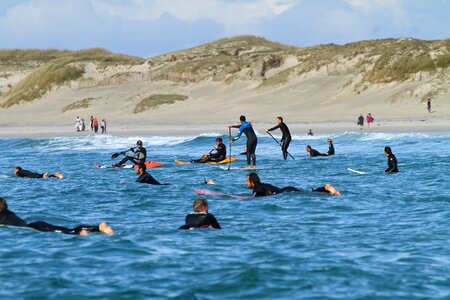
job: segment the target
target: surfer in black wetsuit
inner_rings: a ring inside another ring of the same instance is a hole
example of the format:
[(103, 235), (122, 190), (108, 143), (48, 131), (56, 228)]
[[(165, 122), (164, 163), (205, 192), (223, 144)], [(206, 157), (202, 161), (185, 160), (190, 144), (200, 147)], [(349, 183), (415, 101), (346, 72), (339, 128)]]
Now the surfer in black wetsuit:
[(146, 171), (146, 165), (143, 163), (137, 167), (136, 172), (139, 176), (136, 181), (136, 182), (141, 183), (145, 183), (155, 185), (168, 185), (166, 184), (162, 184), (160, 183), (148, 173)]
[(392, 152), (391, 148), (389, 147), (385, 147), (384, 152), (385, 156), (388, 158), (388, 168), (384, 171), (387, 173), (395, 173), (399, 172), (397, 164), (397, 160), (395, 155)]
[(122, 160), (114, 165), (115, 167), (119, 167), (123, 165), (124, 163), (128, 161), (132, 161), (134, 164), (138, 164), (143, 163), (146, 161), (147, 153), (146, 149), (143, 146), (143, 144), (141, 140), (139, 140), (135, 143), (137, 147), (131, 148), (130, 147), (129, 151), (120, 153), (120, 154), (124, 154), (125, 156)]
[(331, 139), (329, 137), (327, 141), (327, 142), (329, 145), (329, 149), (327, 153), (327, 155), (334, 155), (335, 153), (335, 151), (333, 143)]
[[(280, 193), (291, 192), (302, 192), (302, 190), (291, 186), (285, 187), (281, 189), (269, 184), (261, 183), (259, 176), (255, 173), (251, 173), (247, 175), (246, 180), (247, 187), (250, 189), (253, 189), (253, 195), (254, 197), (275, 195)], [(327, 193), (331, 195), (339, 196), (340, 194), (331, 184), (327, 184), (318, 188), (312, 189), (313, 192), (320, 192)]]
[(208, 203), (206, 199), (196, 199), (193, 204), (194, 212), (187, 215), (185, 219), (185, 225), (180, 226), (179, 229), (209, 228), (221, 229), (221, 227), (214, 215), (208, 212)]
[(283, 119), (280, 115), (276, 120), (278, 124), (278, 125), (267, 130), (265, 131), (267, 132), (272, 131), (279, 128), (280, 129), (282, 133), (282, 137), (280, 142), (279, 143), (282, 149), (283, 159), (286, 160), (288, 156), (288, 152), (287, 150), (291, 141), (291, 135), (289, 129), (285, 123), (284, 124)]
[(247, 149), (247, 167), (245, 168), (250, 168), (250, 163), (252, 160), (253, 164), (253, 168), (256, 168), (256, 155), (255, 155), (257, 143), (257, 138), (255, 133), (250, 122), (246, 122), (246, 117), (242, 115), (241, 114), (240, 119), (241, 125), (229, 125), (228, 128), (239, 128), (238, 134), (234, 138), (230, 140), (230, 144), (235, 141), (239, 139), (243, 133), (246, 135), (247, 139), (246, 147)]
[(67, 234), (82, 235), (86, 235), (92, 232), (101, 232), (110, 235), (114, 234), (114, 230), (105, 222), (100, 223), (98, 226), (84, 225), (80, 225), (72, 229), (60, 226), (56, 226), (42, 221), (40, 221), (29, 223), (17, 216), (15, 213), (8, 210), (8, 206), (6, 200), (0, 197), (0, 225), (32, 228), (33, 229), (44, 232), (59, 232)]
[(322, 156), (327, 156), (327, 154), (321, 153), (318, 151), (314, 149), (312, 149), (310, 145), (308, 145), (306, 146), (306, 150), (310, 155), (311, 157)]
[[(222, 138), (217, 138), (216, 141), (216, 146), (207, 154), (203, 155), (201, 159), (193, 160), (190, 161), (193, 163), (200, 163), (215, 162), (219, 162), (225, 159), (226, 159), (226, 147), (224, 143), (223, 142)], [(210, 152), (214, 151), (215, 149), (216, 153), (212, 153)]]
[(53, 174), (49, 174), (48, 172), (41, 173), (37, 173), (22, 169), (21, 167), (17, 166), (14, 170), (14, 175), (18, 177), (35, 178), (58, 178), (62, 179), (65, 177), (59, 172), (57, 172)]

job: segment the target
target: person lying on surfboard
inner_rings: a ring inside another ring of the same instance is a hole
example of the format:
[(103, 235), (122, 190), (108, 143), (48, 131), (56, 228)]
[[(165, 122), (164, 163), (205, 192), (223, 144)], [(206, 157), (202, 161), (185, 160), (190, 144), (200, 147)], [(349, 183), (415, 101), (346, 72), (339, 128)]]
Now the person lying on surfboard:
[(167, 184), (162, 184), (159, 182), (152, 176), (148, 173), (146, 171), (146, 166), (144, 163), (140, 163), (142, 164), (139, 164), (136, 170), (136, 174), (140, 175), (136, 181), (136, 182), (140, 183), (144, 183), (156, 185), (165, 185)]
[(318, 151), (314, 149), (312, 149), (310, 145), (308, 145), (306, 146), (306, 150), (310, 155), (311, 157), (322, 156), (327, 156), (327, 154), (323, 153), (321, 153)]
[[(125, 156), (122, 160), (114, 165), (115, 167), (119, 167), (126, 163), (127, 161), (131, 161), (135, 164), (138, 164), (143, 163), (146, 161), (147, 153), (146, 149), (143, 146), (143, 144), (141, 140), (139, 140), (135, 143), (137, 147), (131, 148), (130, 147), (129, 151), (119, 153), (119, 154), (116, 155), (122, 154), (126, 155)], [(111, 157), (114, 158), (116, 157)]]
[(56, 226), (42, 221), (38, 221), (29, 223), (19, 217), (12, 211), (8, 210), (8, 206), (7, 202), (4, 198), (0, 197), (0, 225), (22, 227), (32, 228), (33, 229), (44, 232), (59, 232), (67, 234), (80, 235), (87, 235), (92, 232), (101, 232), (110, 235), (114, 234), (114, 230), (105, 222), (101, 222), (98, 226), (86, 225), (80, 225), (72, 229), (60, 226)]
[(214, 215), (208, 212), (208, 203), (206, 199), (196, 199), (193, 204), (194, 212), (187, 215), (185, 219), (185, 224), (179, 227), (179, 229), (187, 229), (191, 230), (195, 228), (208, 228), (221, 229), (221, 227)]
[[(191, 163), (201, 163), (214, 162), (218, 162), (222, 161), (227, 158), (226, 157), (226, 147), (223, 141), (220, 137), (216, 139), (216, 145), (210, 152), (210, 153), (203, 155), (201, 159), (193, 160), (191, 160)], [(216, 151), (216, 153), (212, 153), (212, 151)]]
[(57, 172), (53, 174), (49, 174), (48, 172), (41, 173), (37, 173), (22, 169), (21, 167), (17, 166), (14, 170), (14, 175), (17, 177), (36, 178), (58, 178), (62, 179), (65, 177), (59, 172)]
[[(275, 195), (280, 193), (291, 192), (302, 192), (302, 190), (291, 186), (285, 187), (281, 189), (269, 184), (265, 183), (261, 183), (259, 176), (255, 173), (251, 173), (247, 175), (246, 180), (247, 187), (250, 189), (253, 189), (253, 196), (255, 197)], [(331, 184), (327, 184), (318, 188), (312, 189), (313, 192), (318, 192), (327, 193), (335, 196), (339, 196), (340, 194)]]

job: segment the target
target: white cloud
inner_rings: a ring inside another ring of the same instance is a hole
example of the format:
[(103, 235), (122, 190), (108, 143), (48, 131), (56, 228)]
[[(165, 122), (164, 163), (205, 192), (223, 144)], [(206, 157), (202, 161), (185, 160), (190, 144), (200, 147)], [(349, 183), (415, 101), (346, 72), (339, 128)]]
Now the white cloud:
[(221, 24), (231, 32), (239, 28), (244, 24), (253, 24), (258, 22), (265, 18), (270, 18), (281, 14), (300, 2), (300, 0), (262, 0), (240, 1), (214, 0), (141, 0), (130, 0), (118, 2), (103, 0), (90, 0), (97, 13), (105, 17), (114, 17), (130, 21), (148, 21), (155, 20), (165, 13), (169, 13), (178, 19), (184, 21), (195, 21), (199, 19), (211, 19)]

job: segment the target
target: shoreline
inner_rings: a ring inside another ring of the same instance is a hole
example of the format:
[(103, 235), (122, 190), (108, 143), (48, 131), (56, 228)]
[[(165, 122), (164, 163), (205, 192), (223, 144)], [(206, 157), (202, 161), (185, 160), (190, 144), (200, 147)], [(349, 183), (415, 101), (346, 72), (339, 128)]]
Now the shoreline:
[[(354, 124), (346, 122), (312, 123), (314, 122), (302, 123), (287, 123), (292, 135), (302, 136), (307, 134), (308, 130), (311, 128), (314, 134), (332, 134), (348, 132), (379, 133), (439, 133), (450, 132), (450, 122), (445, 120), (437, 121), (413, 121), (379, 122), (372, 124), (370, 128), (366, 126), (361, 130)], [(123, 137), (144, 136), (195, 136), (206, 133), (228, 135), (228, 131), (227, 124), (201, 124), (189, 125), (185, 124), (165, 125), (161, 124), (157, 125), (129, 124), (116, 124), (107, 128), (107, 134), (111, 136)], [(76, 132), (73, 126), (62, 126), (58, 125), (50, 126), (36, 126), (29, 125), (25, 126), (18, 126), (0, 127), (0, 139), (28, 138), (76, 137), (86, 136), (101, 135), (101, 130), (96, 134), (89, 129), (83, 132)], [(258, 123), (254, 125), (255, 130), (259, 135), (264, 134), (265, 129), (275, 126), (275, 123)], [(237, 129), (232, 129), (232, 134), (236, 134)]]

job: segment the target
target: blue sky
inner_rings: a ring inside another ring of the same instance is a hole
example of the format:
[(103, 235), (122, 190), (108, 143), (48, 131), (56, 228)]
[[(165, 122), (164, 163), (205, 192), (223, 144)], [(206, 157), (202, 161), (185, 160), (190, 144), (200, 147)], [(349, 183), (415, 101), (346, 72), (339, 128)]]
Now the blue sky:
[(450, 39), (450, 0), (235, 0), (0, 0), (0, 48), (52, 48), (73, 50), (96, 47), (101, 47), (116, 52), (147, 57), (172, 51), (191, 47), (221, 38), (245, 34), (251, 34), (261, 36), (273, 41), (302, 47), (320, 44), (334, 43), (341, 44), (362, 40), (387, 38), (410, 37), (421, 39)]

